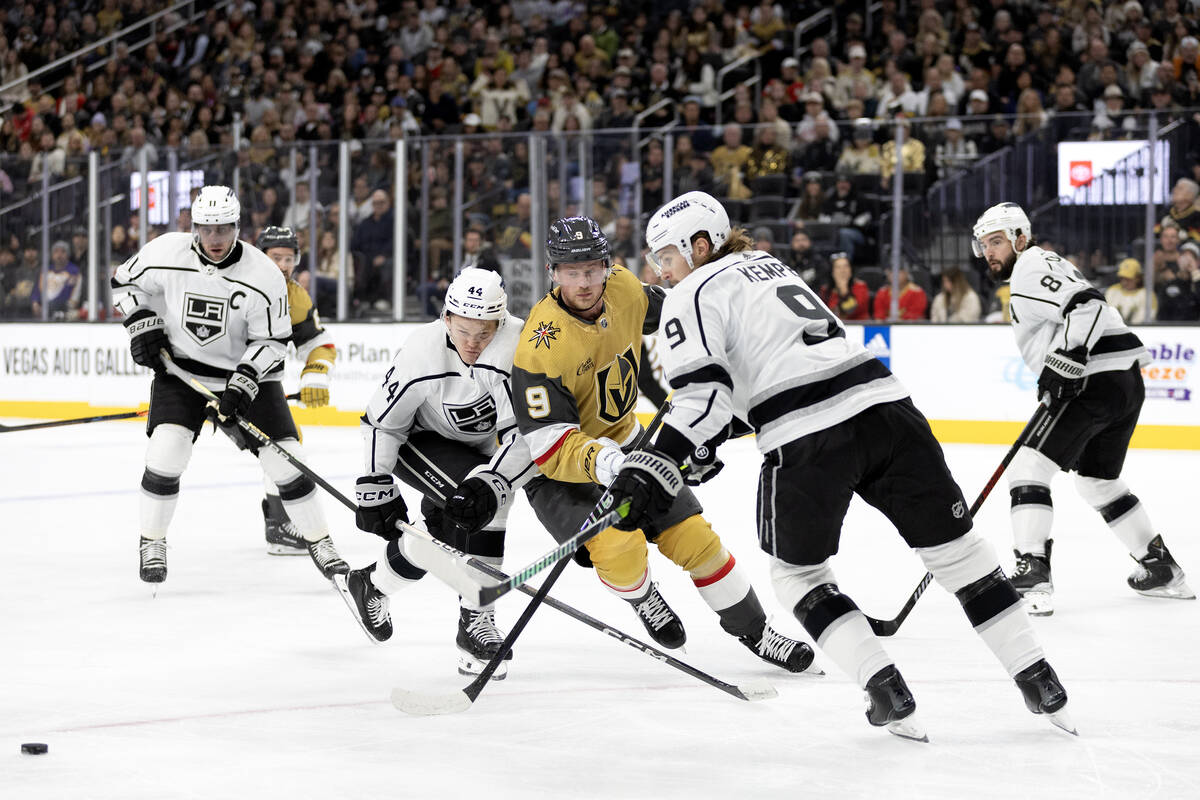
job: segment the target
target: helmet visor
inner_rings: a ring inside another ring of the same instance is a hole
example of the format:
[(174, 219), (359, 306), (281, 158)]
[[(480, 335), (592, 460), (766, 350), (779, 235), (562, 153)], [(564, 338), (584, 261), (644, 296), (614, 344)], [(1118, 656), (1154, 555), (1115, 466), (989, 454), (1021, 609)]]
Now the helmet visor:
[(236, 240), (239, 227), (234, 224), (226, 223), (224, 224), (194, 224), (193, 230), (198, 239), (201, 249), (208, 258), (219, 261), (229, 254)]

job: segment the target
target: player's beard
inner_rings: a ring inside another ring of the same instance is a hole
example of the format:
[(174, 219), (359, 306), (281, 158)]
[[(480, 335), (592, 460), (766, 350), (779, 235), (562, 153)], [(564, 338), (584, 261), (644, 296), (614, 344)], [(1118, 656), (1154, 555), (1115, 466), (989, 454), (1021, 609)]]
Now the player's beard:
[(1018, 255), (1014, 249), (1010, 253), (1000, 264), (998, 269), (994, 268), (992, 262), (989, 262), (989, 274), (995, 283), (1000, 283), (1010, 280)]

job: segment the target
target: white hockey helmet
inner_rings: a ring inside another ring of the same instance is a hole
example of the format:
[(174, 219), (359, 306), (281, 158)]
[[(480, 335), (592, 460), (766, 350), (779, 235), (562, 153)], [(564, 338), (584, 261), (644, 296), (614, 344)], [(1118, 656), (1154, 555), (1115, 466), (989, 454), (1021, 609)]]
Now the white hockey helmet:
[(218, 185), (203, 186), (192, 204), (191, 209), (193, 240), (196, 250), (208, 256), (201, 241), (200, 230), (201, 226), (233, 225), (233, 235), (229, 238), (228, 247), (221, 258), (228, 257), (236, 243), (240, 227), (241, 207), (236, 194), (232, 188)]
[(1028, 241), (1031, 237), (1031, 223), (1025, 212), (1017, 203), (1003, 202), (986, 210), (978, 219), (973, 228), (972, 247), (975, 257), (982, 258), (984, 253), (981, 239), (988, 234), (999, 231), (1003, 231), (1015, 249), (1018, 236), (1024, 235)]
[(466, 318), (485, 320), (495, 320), (502, 323), (507, 318), (507, 298), (501, 277), (497, 272), (474, 267), (468, 267), (463, 269), (450, 285), (447, 290), (444, 303), (444, 314), (452, 314)]
[(646, 241), (652, 265), (660, 275), (662, 270), (655, 253), (674, 244), (691, 268), (695, 268), (692, 257), (692, 239), (696, 234), (706, 233), (715, 251), (725, 243), (732, 230), (727, 212), (715, 198), (704, 192), (692, 191), (682, 195), (658, 209), (651, 217), (646, 230)]

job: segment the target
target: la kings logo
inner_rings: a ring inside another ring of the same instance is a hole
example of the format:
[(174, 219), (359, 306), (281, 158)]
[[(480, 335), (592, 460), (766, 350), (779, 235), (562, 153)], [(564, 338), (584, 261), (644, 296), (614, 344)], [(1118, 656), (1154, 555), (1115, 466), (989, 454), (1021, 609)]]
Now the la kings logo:
[(228, 301), (224, 298), (206, 296), (188, 292), (184, 294), (184, 305), (182, 323), (185, 330), (202, 347), (225, 335)]
[(633, 348), (629, 347), (624, 353), (619, 354), (610, 362), (596, 372), (597, 406), (597, 414), (600, 419), (609, 423), (614, 423), (633, 410), (638, 397), (638, 362)]
[(454, 405), (443, 403), (444, 412), (451, 425), (464, 433), (471, 434), (482, 434), (494, 429), (497, 421), (497, 409), (495, 401), (491, 395), (486, 395), (468, 404), (462, 405)]

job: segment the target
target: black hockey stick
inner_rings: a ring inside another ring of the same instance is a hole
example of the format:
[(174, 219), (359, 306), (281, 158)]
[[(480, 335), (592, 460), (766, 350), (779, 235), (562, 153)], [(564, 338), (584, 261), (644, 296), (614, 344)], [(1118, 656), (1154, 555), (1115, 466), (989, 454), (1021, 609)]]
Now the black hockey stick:
[(7, 425), (0, 425), (0, 433), (22, 431), (72, 425), (114, 420), (131, 419), (148, 415), (148, 410), (140, 410), (81, 418), (51, 421), (11, 426)]
[[(594, 520), (601, 510), (612, 505), (612, 495), (606, 490), (579, 533), (508, 580), (492, 588), (497, 598), (525, 582), (523, 577), (518, 583), (518, 575), (532, 575), (552, 562), (556, 564), (526, 607), (496, 652), (478, 676), (462, 690), (448, 695), (409, 692), (401, 689), (393, 689), (392, 701), (397, 708), (410, 714), (429, 715), (461, 712), (471, 707), (511, 648), (531, 617), (544, 600), (549, 590), (570, 563), (566, 557), (589, 539), (598, 534), (603, 528), (596, 529), (599, 523), (614, 515), (623, 516), (627, 513), (628, 501), (622, 504), (623, 511), (610, 511)], [(670, 406), (668, 399), (659, 408), (651, 421), (636, 439), (632, 449), (641, 448), (650, 440)]]
[[(1029, 440), (1044, 435), (1044, 425), (1050, 421), (1050, 408), (1045, 404), (1039, 403), (1038, 407), (985, 486), (969, 510), (970, 517), (974, 517), (1020, 448)], [(913, 609), (920, 598), (933, 580), (933, 573), (927, 572), (896, 616), (889, 620), (881, 620), (868, 616), (867, 619), (875, 635), (886, 637), (894, 635)]]

